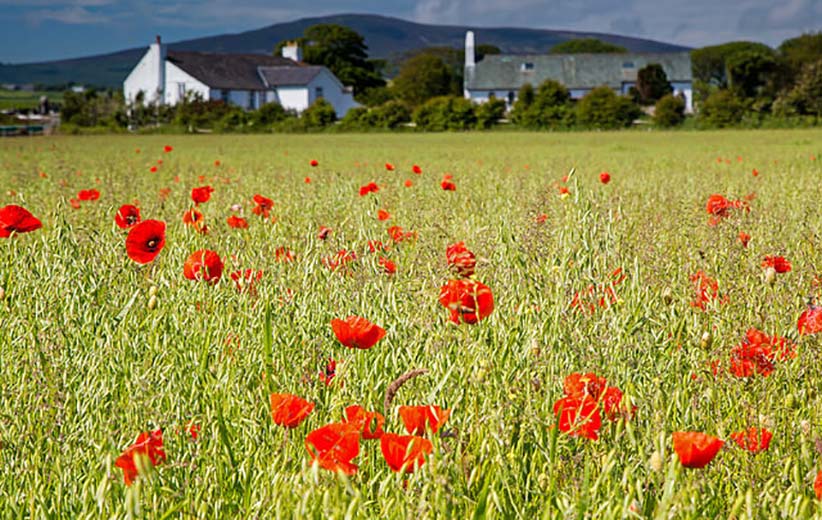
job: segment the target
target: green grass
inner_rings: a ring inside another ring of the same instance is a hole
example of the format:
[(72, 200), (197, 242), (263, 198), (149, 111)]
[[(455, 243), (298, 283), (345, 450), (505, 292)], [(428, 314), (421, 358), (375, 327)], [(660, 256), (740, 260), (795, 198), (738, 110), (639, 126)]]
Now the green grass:
[(34, 92), (22, 91), (12, 91), (0, 89), (0, 110), (7, 109), (20, 109), (18, 110), (38, 108), (41, 96), (47, 96), (50, 103), (62, 103), (63, 92), (39, 91)]
[[(43, 221), (43, 229), (0, 243), (0, 451), (0, 511), (3, 517), (76, 518), (139, 516), (150, 518), (538, 518), (658, 518), (807, 517), (822, 513), (811, 484), (822, 464), (815, 443), (822, 434), (820, 336), (797, 337), (796, 321), (822, 268), (822, 130), (793, 131), (549, 134), (66, 137), (0, 141), (0, 204), (22, 204)], [(311, 466), (302, 440), (309, 431), (341, 418), (343, 407), (354, 403), (381, 412), (387, 384), (412, 367), (431, 371), (403, 386), (386, 414), (386, 431), (402, 432), (395, 407), (405, 404), (437, 404), (452, 410), (446, 438), (435, 438), (431, 460), (407, 479), (388, 470), (376, 441), (362, 441), (358, 474), (347, 479)], [(598, 442), (558, 434), (552, 409), (567, 374), (593, 370), (624, 391), (638, 409), (633, 421), (603, 424)], [(445, 263), (445, 246), (463, 239), (479, 259), (476, 278), (492, 288), (497, 306), (491, 317), (474, 326), (452, 326), (437, 300), (440, 286), (452, 276)], [(798, 358), (779, 364), (769, 378), (711, 377), (706, 365), (729, 352), (751, 326), (798, 341)], [(769, 451), (752, 457), (729, 441), (713, 462), (703, 470), (682, 469), (671, 447), (671, 432), (696, 429), (724, 438), (749, 426), (766, 426), (775, 434)], [(137, 200), (144, 217), (168, 221), (167, 245), (153, 265), (138, 267), (125, 256), (123, 232), (112, 223), (118, 206)], [(140, 432), (162, 426), (168, 460), (127, 488), (114, 461)], [(335, 340), (329, 321), (358, 314), (386, 328), (387, 336), (370, 351), (349, 351)], [(574, 292), (607, 280), (617, 266), (628, 273), (615, 306), (585, 315), (569, 308)], [(289, 433), (273, 424), (268, 409), (269, 392), (293, 392), (317, 404), (304, 424)], [(201, 247), (216, 250), (226, 262), (226, 274), (216, 287), (188, 281), (181, 275), (186, 256)], [(386, 255), (399, 266), (396, 276), (381, 275), (376, 256), (366, 253), (368, 239), (388, 240), (389, 224), (419, 232), (418, 241), (401, 243)], [(690, 275), (701, 269), (716, 279), (728, 302), (706, 313), (692, 308)], [(704, 203), (713, 192), (739, 199), (755, 191), (750, 213), (739, 212), (717, 227), (708, 227)], [(208, 183), (217, 190), (203, 208), (211, 233), (199, 236), (181, 224), (191, 188)], [(227, 274), (242, 267), (265, 270), (256, 298), (236, 291)], [(343, 248), (356, 250), (361, 257), (350, 276), (327, 271), (320, 259)], [(771, 286), (763, 281), (760, 259), (767, 254), (784, 254), (794, 265)], [(277, 222), (269, 225), (250, 213), (250, 199), (257, 192), (274, 198)], [(327, 388), (316, 380), (327, 356), (340, 360), (337, 383)], [(225, 221), (234, 203), (243, 203), (249, 230), (230, 230)], [(101, 199), (73, 210), (68, 199), (89, 187), (101, 190)], [(273, 251), (283, 244), (298, 253), (294, 264), (276, 264)], [(180, 432), (191, 419), (203, 426), (197, 443)], [(556, 183), (572, 170), (569, 198), (559, 198)], [(444, 172), (453, 174), (458, 191), (445, 193), (438, 186)], [(360, 198), (358, 187), (374, 180), (383, 188)], [(320, 224), (335, 230), (326, 243), (315, 238)], [(747, 250), (736, 241), (740, 229), (753, 236)], [(379, 207), (393, 214), (386, 223), (375, 219)], [(148, 306), (150, 287), (157, 287), (157, 308)], [(597, 181), (604, 169), (613, 175), (607, 187)], [(712, 345), (699, 345), (705, 331), (712, 331)], [(164, 186), (173, 190), (165, 203), (157, 195)], [(157, 174), (148, 173), (158, 159), (164, 160)], [(425, 173), (409, 173), (415, 162)]]

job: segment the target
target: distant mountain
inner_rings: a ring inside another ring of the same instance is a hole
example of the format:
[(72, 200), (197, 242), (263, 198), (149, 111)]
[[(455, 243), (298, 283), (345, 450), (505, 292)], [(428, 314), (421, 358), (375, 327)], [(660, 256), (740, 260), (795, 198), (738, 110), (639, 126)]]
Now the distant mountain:
[[(169, 49), (224, 53), (270, 53), (278, 41), (300, 37), (306, 27), (321, 23), (333, 23), (350, 27), (364, 36), (372, 58), (390, 59), (416, 49), (435, 46), (462, 47), (466, 30), (475, 30), (478, 44), (494, 44), (507, 53), (544, 53), (558, 43), (575, 38), (592, 37), (622, 46), (633, 52), (672, 52), (689, 50), (685, 47), (649, 40), (616, 35), (584, 32), (535, 29), (432, 25), (415, 23), (400, 19), (374, 15), (342, 14), (297, 20), (235, 34), (220, 35), (170, 43)], [(40, 83), (50, 85), (64, 84), (69, 82), (106, 87), (118, 87), (146, 51), (145, 47), (94, 56), (38, 63), (0, 65), (0, 83)]]

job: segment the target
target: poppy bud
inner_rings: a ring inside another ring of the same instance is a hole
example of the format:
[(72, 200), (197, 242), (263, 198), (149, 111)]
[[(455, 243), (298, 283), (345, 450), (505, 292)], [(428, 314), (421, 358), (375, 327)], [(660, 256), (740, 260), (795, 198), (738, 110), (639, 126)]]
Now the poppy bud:
[(773, 285), (775, 281), (776, 277), (776, 270), (772, 267), (767, 267), (764, 272), (764, 278), (765, 282), (769, 285)]
[(649, 465), (652, 470), (657, 472), (661, 471), (663, 464), (662, 456), (658, 451), (654, 451), (651, 456), (649, 461)]
[(702, 336), (700, 343), (700, 346), (705, 349), (709, 348), (711, 346), (712, 342), (712, 336), (710, 332), (709, 331), (705, 331)]
[(4, 288), (0, 287), (0, 300), (1, 300), (5, 299), (5, 292)]
[(811, 428), (810, 427), (810, 422), (806, 420), (802, 420), (800, 423), (800, 427), (803, 434), (803, 435), (808, 436), (810, 433)]
[(157, 298), (154, 294), (149, 298), (148, 307), (151, 311), (152, 310), (156, 308), (157, 304)]
[(670, 305), (673, 301), (672, 292), (670, 287), (666, 287), (662, 292), (662, 296), (663, 300), (666, 305)]
[(149, 288), (149, 292), (148, 293), (150, 297), (156, 296), (158, 291), (157, 287), (153, 285)]

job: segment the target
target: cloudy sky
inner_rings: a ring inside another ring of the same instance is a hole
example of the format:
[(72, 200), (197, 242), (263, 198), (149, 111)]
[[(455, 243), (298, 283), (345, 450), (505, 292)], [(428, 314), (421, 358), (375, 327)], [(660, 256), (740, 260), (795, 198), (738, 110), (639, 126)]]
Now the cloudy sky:
[(761, 41), (773, 45), (802, 32), (822, 30), (822, 0), (553, 0), (359, 0), (318, 0), (299, 2), (280, 0), (0, 0), (0, 62), (16, 63), (90, 55), (143, 45), (159, 33), (168, 41), (246, 30), (309, 16), (337, 13), (369, 13), (389, 15), (426, 23), (529, 27), (618, 33), (692, 46), (700, 46), (738, 39)]

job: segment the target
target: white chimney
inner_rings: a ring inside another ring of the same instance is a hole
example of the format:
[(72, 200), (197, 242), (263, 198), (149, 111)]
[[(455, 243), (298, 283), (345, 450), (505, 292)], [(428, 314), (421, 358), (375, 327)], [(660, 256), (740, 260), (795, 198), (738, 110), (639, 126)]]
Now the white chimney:
[(166, 45), (161, 42), (161, 37), (158, 35), (155, 43), (151, 44), (150, 51), (152, 58), (152, 64), (155, 68), (157, 76), (156, 91), (156, 101), (161, 105), (165, 103), (165, 65), (167, 54)]
[(473, 31), (467, 31), (465, 39), (465, 67), (474, 67), (476, 62), (475, 59), (475, 44), (474, 35)]
[(296, 41), (290, 41), (285, 44), (282, 48), (281, 53), (282, 57), (285, 58), (290, 59), (296, 62), (302, 62), (302, 53), (301, 49), (299, 45)]

